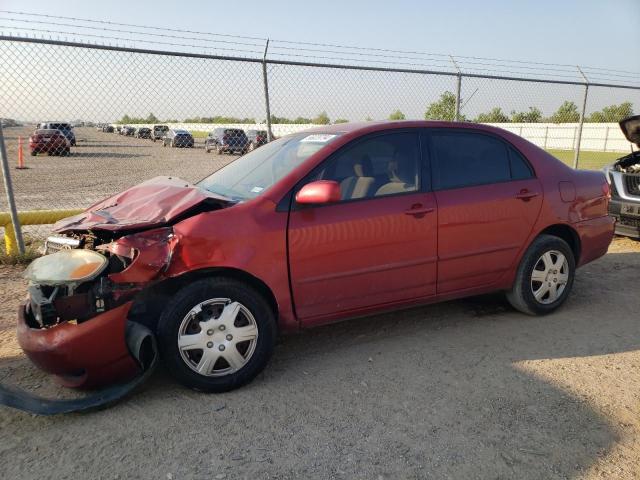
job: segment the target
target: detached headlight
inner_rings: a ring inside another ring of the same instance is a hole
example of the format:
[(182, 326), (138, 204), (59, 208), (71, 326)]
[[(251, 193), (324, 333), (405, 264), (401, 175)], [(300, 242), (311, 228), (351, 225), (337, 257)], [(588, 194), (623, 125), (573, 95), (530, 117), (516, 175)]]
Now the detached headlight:
[(44, 285), (76, 284), (91, 280), (98, 276), (105, 268), (108, 262), (106, 257), (94, 251), (81, 249), (74, 249), (72, 250), (64, 250), (48, 255), (39, 258), (32, 262), (25, 271), (24, 277), (33, 283)]

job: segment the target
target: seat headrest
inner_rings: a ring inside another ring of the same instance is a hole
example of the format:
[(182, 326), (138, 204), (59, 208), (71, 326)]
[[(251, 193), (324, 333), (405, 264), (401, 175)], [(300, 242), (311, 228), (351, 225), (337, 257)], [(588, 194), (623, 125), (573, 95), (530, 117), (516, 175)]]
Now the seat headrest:
[(373, 177), (373, 169), (372, 162), (368, 154), (364, 154), (361, 158), (359, 162), (355, 162), (353, 166), (354, 174), (358, 177)]

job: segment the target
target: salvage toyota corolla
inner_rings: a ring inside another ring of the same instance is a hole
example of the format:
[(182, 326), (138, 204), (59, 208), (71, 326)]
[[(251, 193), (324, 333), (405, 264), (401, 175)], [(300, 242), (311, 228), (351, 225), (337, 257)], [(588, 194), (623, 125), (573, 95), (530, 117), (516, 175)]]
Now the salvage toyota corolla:
[(156, 347), (168, 370), (184, 385), (205, 392), (224, 392), (247, 383), (266, 366), (278, 334), (365, 314), (502, 290), (515, 309), (530, 315), (549, 314), (563, 304), (572, 289), (576, 268), (605, 254), (613, 235), (614, 221), (607, 213), (610, 188), (602, 172), (575, 171), (524, 139), (495, 127), (463, 123), (411, 121), (332, 125), (286, 136), (243, 156), (194, 185), (176, 178), (155, 178), (98, 203), (81, 214), (58, 222), (42, 256), (28, 267), (29, 299), (18, 315), (18, 341), (30, 360), (65, 384), (76, 387), (95, 387), (126, 382), (148, 367)]

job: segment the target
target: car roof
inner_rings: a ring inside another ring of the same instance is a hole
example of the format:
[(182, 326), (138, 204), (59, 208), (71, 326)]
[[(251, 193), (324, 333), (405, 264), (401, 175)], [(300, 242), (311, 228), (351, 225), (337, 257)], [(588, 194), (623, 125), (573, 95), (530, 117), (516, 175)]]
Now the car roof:
[(503, 137), (510, 135), (508, 131), (494, 126), (469, 122), (438, 121), (422, 120), (407, 120), (401, 121), (386, 120), (380, 121), (357, 122), (319, 126), (301, 131), (296, 133), (351, 134), (357, 136), (372, 132), (408, 128), (418, 128), (471, 129), (490, 132), (497, 134)]

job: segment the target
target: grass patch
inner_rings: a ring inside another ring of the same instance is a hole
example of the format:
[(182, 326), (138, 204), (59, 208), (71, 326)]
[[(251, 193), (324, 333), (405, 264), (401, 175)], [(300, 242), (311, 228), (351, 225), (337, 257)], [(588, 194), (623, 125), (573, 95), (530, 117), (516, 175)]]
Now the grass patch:
[(190, 131), (190, 132), (194, 138), (206, 138), (208, 134), (208, 132), (198, 131)]
[(25, 254), (10, 255), (6, 253), (4, 242), (0, 240), (0, 265), (26, 265), (41, 255), (39, 250), (44, 241), (26, 236), (24, 239), (25, 245)]
[[(618, 152), (605, 152), (581, 151), (579, 157), (579, 169), (600, 170), (605, 166), (613, 162), (624, 155), (624, 153)], [(548, 150), (546, 151), (572, 168), (575, 154), (573, 150)]]

